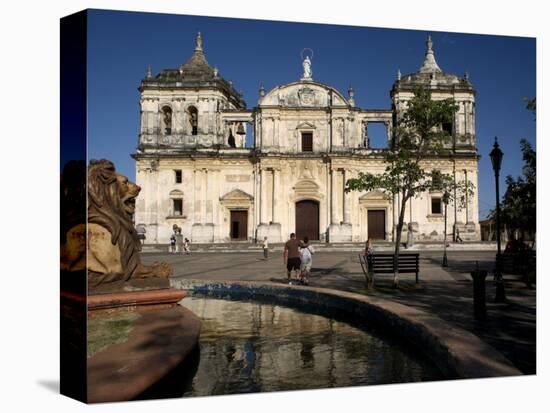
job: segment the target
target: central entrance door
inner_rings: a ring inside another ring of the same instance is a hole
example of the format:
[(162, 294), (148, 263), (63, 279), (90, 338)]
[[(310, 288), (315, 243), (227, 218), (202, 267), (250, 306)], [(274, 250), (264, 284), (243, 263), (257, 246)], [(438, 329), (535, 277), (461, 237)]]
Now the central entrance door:
[(319, 240), (319, 203), (311, 200), (305, 200), (296, 203), (296, 235), (299, 240), (306, 236), (311, 240)]
[(230, 224), (230, 236), (231, 240), (247, 240), (247, 225), (248, 211), (231, 211)]
[(369, 239), (374, 240), (385, 240), (385, 210), (368, 210), (368, 235)]

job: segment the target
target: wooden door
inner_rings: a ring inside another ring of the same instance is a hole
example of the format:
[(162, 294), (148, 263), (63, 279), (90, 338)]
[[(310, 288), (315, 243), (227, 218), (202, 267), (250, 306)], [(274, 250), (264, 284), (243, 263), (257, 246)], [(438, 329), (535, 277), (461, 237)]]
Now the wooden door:
[(230, 238), (233, 240), (247, 240), (247, 225), (248, 211), (231, 211), (230, 228)]
[(319, 240), (319, 205), (317, 201), (305, 200), (296, 203), (296, 237), (301, 240), (306, 236), (311, 240)]
[(368, 235), (369, 239), (374, 240), (385, 240), (385, 210), (368, 210)]

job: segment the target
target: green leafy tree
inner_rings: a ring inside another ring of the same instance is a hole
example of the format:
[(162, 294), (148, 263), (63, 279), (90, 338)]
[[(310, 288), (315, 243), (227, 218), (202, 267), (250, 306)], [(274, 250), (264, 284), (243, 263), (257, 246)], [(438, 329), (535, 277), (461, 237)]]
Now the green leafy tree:
[[(536, 153), (531, 144), (525, 139), (520, 139), (520, 145), (524, 164), (522, 171), (522, 175), (515, 178), (510, 175), (506, 176), (506, 190), (500, 205), (501, 213), (501, 221), (505, 226), (510, 237), (514, 237), (517, 232), (523, 238), (526, 232), (532, 234), (536, 234)], [(526, 105), (526, 109), (536, 115), (536, 98), (524, 98)], [(489, 219), (496, 219), (496, 211), (492, 210), (489, 214)]]
[[(501, 221), (505, 225), (510, 236), (513, 237), (518, 232), (523, 239), (525, 232), (532, 234), (536, 233), (536, 154), (531, 145), (526, 139), (522, 139), (520, 143), (524, 164), (521, 176), (515, 178), (510, 175), (506, 176), (506, 183), (507, 187), (501, 203)], [(493, 220), (496, 216), (496, 211), (491, 211), (490, 216)]]
[(398, 286), (399, 280), (397, 263), (400, 250), (402, 232), (407, 202), (425, 192), (431, 190), (437, 190), (446, 191), (450, 194), (458, 193), (463, 199), (466, 192), (472, 193), (472, 185), (461, 182), (458, 186), (454, 181), (453, 176), (440, 171), (424, 170), (427, 161), (435, 157), (452, 156), (451, 136), (441, 126), (454, 120), (454, 114), (459, 109), (453, 99), (449, 99), (437, 101), (432, 100), (430, 91), (426, 89), (417, 89), (409, 102), (408, 107), (397, 125), (396, 138), (390, 148), (383, 150), (383, 155), (387, 165), (384, 172), (379, 174), (365, 173), (359, 173), (358, 177), (346, 181), (346, 191), (366, 191), (379, 190), (387, 194), (390, 198), (400, 194), (398, 221), (396, 229), (394, 257), (394, 287)]

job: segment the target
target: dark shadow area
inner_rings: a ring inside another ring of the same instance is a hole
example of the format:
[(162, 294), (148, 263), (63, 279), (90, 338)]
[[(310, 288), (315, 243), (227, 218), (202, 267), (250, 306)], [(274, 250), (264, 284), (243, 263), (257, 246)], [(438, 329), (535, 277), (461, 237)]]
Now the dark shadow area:
[[(180, 374), (187, 371), (194, 376), (193, 363), (180, 366), (194, 350), (197, 342), (199, 325), (197, 319), (185, 310), (172, 307), (143, 313), (141, 317), (134, 323), (134, 329), (126, 341), (112, 345), (88, 358), (89, 401), (93, 403), (100, 402), (125, 400), (129, 397), (134, 398), (136, 394), (140, 395), (145, 385), (153, 386), (172, 372), (175, 367)], [(179, 397), (185, 388), (185, 381), (176, 380), (161, 387), (155, 387), (144, 391), (156, 394), (146, 398)]]
[(40, 380), (36, 383), (48, 390), (56, 394), (60, 394), (60, 384), (59, 380)]
[(182, 397), (184, 393), (192, 388), (192, 381), (198, 369), (200, 361), (200, 347), (198, 344), (187, 357), (175, 368), (156, 383), (135, 398), (135, 400), (140, 400)]
[(515, 366), (525, 374), (536, 374), (536, 308), (526, 303), (533, 302), (531, 295), (535, 293), (524, 288), (513, 288), (508, 282), (506, 291), (509, 299), (507, 303), (501, 304), (494, 303), (495, 291), (495, 283), (491, 280), (486, 280), (486, 295), (487, 313), (484, 320), (475, 320), (473, 310), (473, 286), (471, 281), (463, 281), (454, 283), (451, 289), (446, 282), (435, 282), (423, 283), (417, 288), (412, 287), (409, 282), (401, 282), (398, 290), (391, 287), (391, 280), (384, 280), (377, 284), (375, 289), (369, 294), (386, 298), (437, 316), (448, 322), (473, 333), (507, 357)]

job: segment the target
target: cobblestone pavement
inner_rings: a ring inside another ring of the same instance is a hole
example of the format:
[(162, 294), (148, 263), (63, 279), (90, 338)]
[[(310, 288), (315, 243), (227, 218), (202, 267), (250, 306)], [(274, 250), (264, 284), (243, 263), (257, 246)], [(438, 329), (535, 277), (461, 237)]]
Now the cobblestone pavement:
[[(311, 285), (379, 296), (433, 313), (445, 320), (475, 334), (504, 354), (525, 374), (536, 374), (536, 290), (530, 289), (517, 280), (508, 279), (506, 285), (507, 303), (497, 304), (493, 302), (495, 292), (492, 277), (488, 275), (486, 284), (487, 314), (485, 321), (477, 321), (473, 316), (472, 282), (469, 272), (476, 268), (493, 270), (495, 252), (486, 251), (453, 251), (448, 253), (448, 268), (441, 268), (442, 252), (434, 251), (421, 251), (419, 285), (414, 283), (414, 274), (401, 274), (399, 290), (392, 288), (392, 274), (376, 277), (376, 288), (370, 291), (365, 289), (365, 279), (360, 266), (357, 253), (324, 251), (315, 254), (311, 280)], [(146, 265), (158, 260), (169, 262), (174, 268), (174, 277), (208, 280), (249, 280), (285, 282), (286, 273), (281, 252), (270, 253), (268, 260), (264, 260), (260, 252), (246, 253), (205, 253), (188, 255), (161, 253), (143, 253), (143, 260)]]

